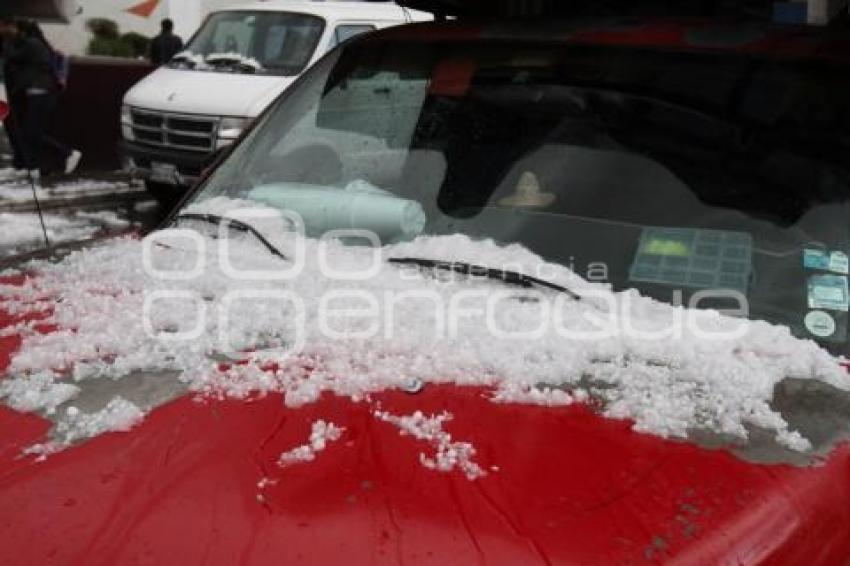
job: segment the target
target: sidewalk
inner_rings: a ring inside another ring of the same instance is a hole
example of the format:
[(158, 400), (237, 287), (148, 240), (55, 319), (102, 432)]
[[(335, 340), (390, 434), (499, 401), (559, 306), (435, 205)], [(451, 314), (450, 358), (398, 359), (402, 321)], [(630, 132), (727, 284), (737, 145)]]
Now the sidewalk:
[[(36, 190), (51, 244), (67, 243), (141, 227), (154, 221), (158, 214), (157, 207), (141, 185), (129, 181), (124, 175), (113, 173), (86, 173), (69, 178), (53, 179), (42, 179), (43, 186)], [(14, 178), (12, 169), (0, 168), (0, 260), (43, 248), (45, 243), (32, 188), (28, 181)]]
[[(92, 205), (134, 202), (144, 200), (149, 200), (149, 196), (141, 185), (130, 181), (124, 175), (113, 173), (103, 173), (53, 180), (49, 178), (42, 179), (42, 187), (38, 188), (36, 193), (43, 210)], [(23, 212), (36, 210), (32, 188), (27, 179), (16, 179), (11, 168), (0, 169), (0, 212)]]

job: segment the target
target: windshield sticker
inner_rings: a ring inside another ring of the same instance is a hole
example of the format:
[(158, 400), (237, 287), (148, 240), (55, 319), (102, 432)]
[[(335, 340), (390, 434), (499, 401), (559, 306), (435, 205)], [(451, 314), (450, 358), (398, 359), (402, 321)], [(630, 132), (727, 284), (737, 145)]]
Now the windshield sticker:
[(808, 269), (821, 270), (825, 271), (829, 269), (829, 257), (825, 250), (818, 249), (807, 248), (803, 250), (803, 259), (804, 267)]
[(817, 310), (808, 313), (804, 319), (805, 326), (810, 333), (816, 337), (825, 338), (831, 337), (836, 332), (836, 323), (832, 316), (823, 311)]
[(830, 275), (816, 275), (809, 278), (808, 287), (808, 307), (814, 309), (821, 309), (848, 312), (848, 281), (846, 276)]
[(830, 254), (829, 270), (838, 273), (847, 275), (850, 270), (850, 261), (848, 261), (848, 255), (840, 251), (835, 251)]
[(679, 285), (700, 289), (730, 289), (746, 293), (752, 270), (752, 239), (749, 234), (742, 232), (677, 228), (643, 228), (637, 254), (630, 270), (631, 281), (672, 285)]
[(826, 271), (847, 275), (850, 271), (850, 262), (846, 253), (839, 251), (834, 251), (830, 253), (821, 249), (807, 248), (803, 250), (803, 259), (804, 267), (808, 269)]
[(657, 238), (653, 238), (645, 243), (642, 248), (643, 253), (651, 255), (686, 257), (690, 255), (690, 249), (688, 245), (680, 241)]

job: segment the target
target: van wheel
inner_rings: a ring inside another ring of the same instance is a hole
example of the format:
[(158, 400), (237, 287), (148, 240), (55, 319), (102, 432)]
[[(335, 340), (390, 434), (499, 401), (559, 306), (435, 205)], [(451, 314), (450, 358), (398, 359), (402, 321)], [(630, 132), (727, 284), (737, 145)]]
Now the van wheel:
[(183, 190), (179, 187), (163, 183), (148, 181), (144, 182), (145, 187), (149, 194), (159, 202), (163, 206), (173, 206), (183, 194)]

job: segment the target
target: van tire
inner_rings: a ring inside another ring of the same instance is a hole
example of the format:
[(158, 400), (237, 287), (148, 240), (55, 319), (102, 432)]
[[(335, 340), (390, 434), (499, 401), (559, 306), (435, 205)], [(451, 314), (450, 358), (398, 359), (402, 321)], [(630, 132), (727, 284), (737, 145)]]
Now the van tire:
[(173, 206), (183, 194), (183, 188), (163, 183), (154, 182), (145, 180), (144, 184), (147, 191), (157, 202), (164, 206)]

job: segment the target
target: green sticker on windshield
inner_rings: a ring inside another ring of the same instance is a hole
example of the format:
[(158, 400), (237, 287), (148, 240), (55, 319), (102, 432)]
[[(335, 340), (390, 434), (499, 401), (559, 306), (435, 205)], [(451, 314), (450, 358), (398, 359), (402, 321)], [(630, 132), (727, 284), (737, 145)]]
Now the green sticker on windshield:
[(734, 290), (746, 293), (752, 270), (752, 237), (744, 232), (682, 228), (647, 227), (642, 230), (638, 251), (630, 269), (629, 277), (631, 281), (660, 284), (669, 286), (702, 289)]
[(686, 257), (690, 255), (690, 249), (689, 245), (681, 241), (661, 238), (653, 238), (646, 241), (643, 246), (642, 250), (644, 254), (667, 256)]

